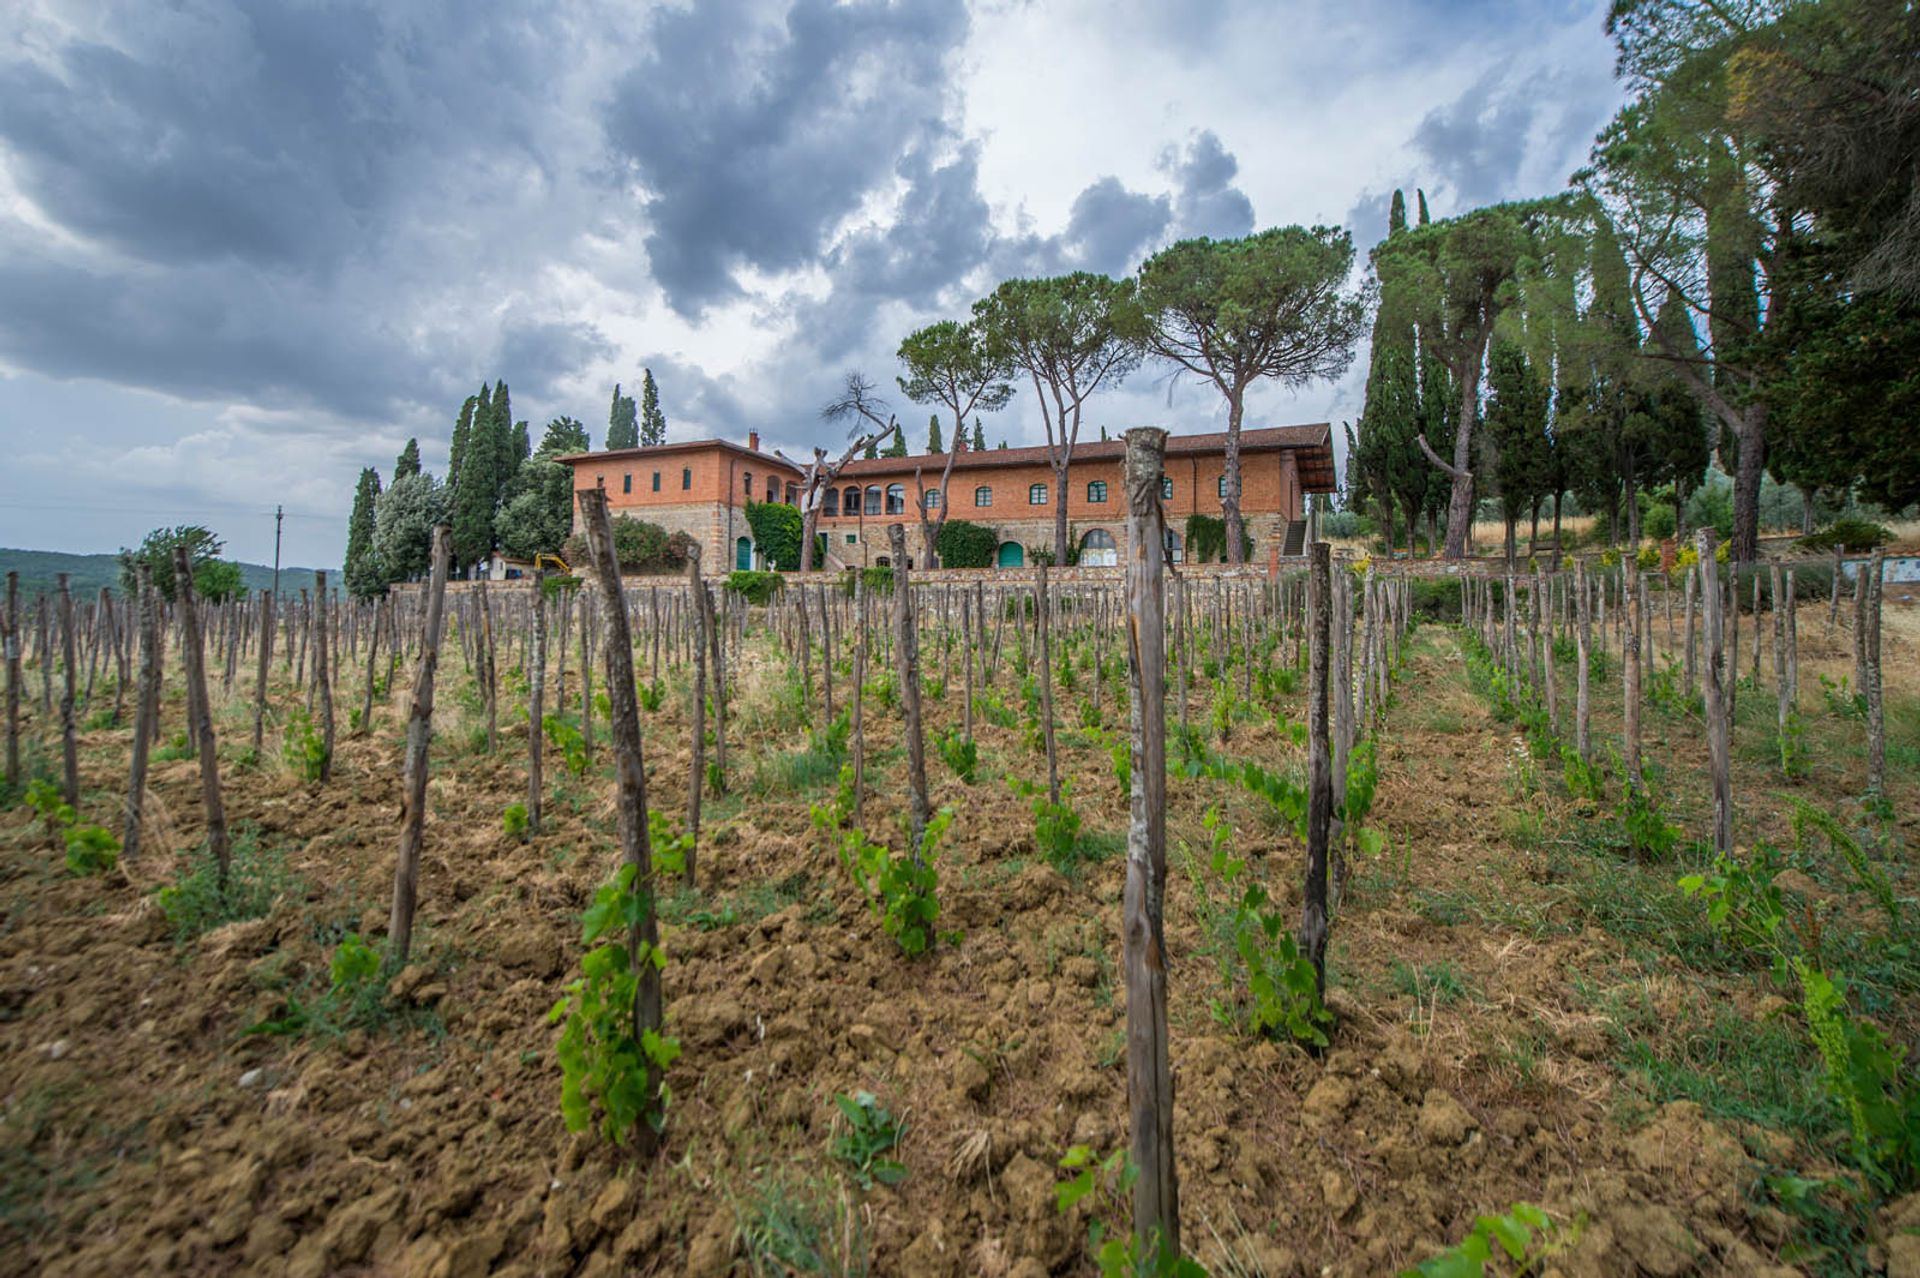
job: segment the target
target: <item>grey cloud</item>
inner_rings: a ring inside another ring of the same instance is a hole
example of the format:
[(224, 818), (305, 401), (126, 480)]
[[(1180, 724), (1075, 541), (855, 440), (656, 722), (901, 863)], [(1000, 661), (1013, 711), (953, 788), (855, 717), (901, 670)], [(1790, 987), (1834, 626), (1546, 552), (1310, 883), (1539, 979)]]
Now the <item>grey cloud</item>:
[(1145, 250), (1162, 239), (1171, 218), (1170, 199), (1165, 195), (1152, 196), (1129, 190), (1114, 177), (1108, 175), (1084, 189), (1074, 200), (1063, 240), (1068, 258), (1079, 268), (1112, 275), (1127, 274), (1136, 268)]
[(1495, 201), (1510, 192), (1527, 152), (1527, 144), (1538, 103), (1543, 99), (1541, 82), (1534, 78), (1508, 87), (1505, 67), (1490, 71), (1452, 103), (1434, 109), (1425, 116), (1413, 135), (1413, 143), (1433, 164), (1463, 208)]
[(813, 264), (844, 220), (918, 142), (942, 129), (948, 57), (963, 41), (968, 23), (963, 0), (850, 0), (797, 0), (778, 25), (761, 20), (748, 0), (657, 11), (647, 31), (651, 55), (623, 76), (605, 113), (606, 134), (644, 194), (653, 229), (646, 242), (654, 276), (677, 312), (695, 318), (710, 304), (739, 294), (734, 271), (744, 265), (779, 272)]
[(1238, 172), (1238, 162), (1211, 130), (1203, 130), (1193, 138), (1183, 152), (1170, 149), (1162, 156), (1160, 167), (1176, 180), (1175, 225), (1178, 237), (1237, 238), (1251, 233), (1255, 219), (1250, 199), (1232, 183)]
[(378, 417), (426, 389), (416, 370), (431, 361), (431, 352), (409, 346), (398, 333), (378, 331), (350, 302), (318, 302), (251, 296), (232, 264), (204, 266), (159, 275), (107, 274), (62, 264), (0, 257), (0, 294), (9, 300), (0, 310), (0, 359), (53, 376), (98, 378), (194, 399), (238, 397), (262, 404), (321, 403), (344, 415)]
[(513, 321), (502, 330), (495, 366), (511, 374), (515, 393), (526, 392), (534, 399), (545, 401), (555, 397), (557, 385), (570, 374), (594, 362), (612, 358), (618, 351), (596, 326), (583, 322), (563, 321)]

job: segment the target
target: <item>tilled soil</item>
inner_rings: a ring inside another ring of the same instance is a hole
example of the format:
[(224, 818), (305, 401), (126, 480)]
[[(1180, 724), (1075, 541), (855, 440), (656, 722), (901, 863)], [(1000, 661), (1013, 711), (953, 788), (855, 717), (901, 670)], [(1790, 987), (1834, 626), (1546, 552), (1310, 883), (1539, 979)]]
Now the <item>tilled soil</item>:
[[(414, 964), (392, 979), (391, 1010), (374, 1027), (279, 1037), (242, 1032), (316, 993), (340, 936), (384, 933), (398, 822), (400, 700), (364, 739), (343, 739), (325, 790), (275, 769), (225, 772), (230, 820), (283, 852), (297, 884), (269, 913), (180, 944), (153, 899), (201, 837), (196, 764), (155, 766), (153, 855), (101, 879), (68, 876), (55, 843), (22, 808), (0, 814), (0, 1273), (528, 1275), (780, 1272), (751, 1248), (754, 1222), (780, 1218), (813, 1229), (818, 1272), (1006, 1276), (1088, 1272), (1088, 1207), (1056, 1211), (1057, 1160), (1071, 1144), (1109, 1151), (1126, 1139), (1119, 915), (1124, 855), (1057, 872), (1034, 854), (1031, 818), (1004, 776), (1043, 770), (1014, 731), (978, 723), (983, 776), (968, 788), (935, 760), (936, 794), (959, 813), (940, 858), (942, 926), (964, 934), (911, 961), (881, 932), (808, 817), (808, 796), (749, 786), (756, 761), (803, 746), (801, 735), (736, 725), (734, 797), (713, 806), (703, 828), (700, 891), (667, 898), (667, 1023), (683, 1044), (663, 1148), (645, 1157), (562, 1127), (548, 1013), (578, 966), (580, 912), (616, 863), (609, 769), (557, 785), (543, 833), (524, 843), (502, 833), (501, 809), (524, 796), (524, 726), (488, 758), (452, 730), (437, 744)], [(1418, 634), (1383, 733), (1378, 825), (1388, 851), (1357, 863), (1335, 923), (1329, 999), (1339, 1023), (1324, 1055), (1237, 1035), (1212, 1015), (1223, 988), (1195, 891), (1206, 857), (1200, 813), (1218, 801), (1274, 894), (1297, 910), (1302, 853), (1245, 795), (1176, 776), (1168, 916), (1183, 1243), (1217, 1274), (1380, 1274), (1419, 1261), (1517, 1200), (1542, 1204), (1574, 1241), (1546, 1271), (1569, 1275), (1801, 1273), (1781, 1258), (1794, 1224), (1755, 1187), (1767, 1169), (1840, 1177), (1835, 1148), (1709, 1115), (1699, 1104), (1638, 1090), (1617, 1066), (1612, 996), (1628, 990), (1664, 1015), (1711, 1003), (1778, 1017), (1752, 974), (1702, 975), (1582, 919), (1554, 856), (1503, 837), (1514, 821), (1579, 822), (1569, 804), (1506, 786), (1516, 740), (1469, 690), (1450, 631)], [(838, 1094), (869, 1090), (905, 1121), (903, 1183), (861, 1192), (829, 1156)], [(1126, 806), (1103, 751), (1081, 744), (1062, 753), (1089, 829), (1113, 842)], [(86, 733), (83, 818), (114, 826), (128, 732)], [(646, 722), (656, 806), (683, 807), (687, 729), (672, 706)], [(897, 720), (884, 715), (870, 734), (869, 827), (885, 831), (901, 807)], [(1271, 725), (1244, 723), (1224, 748), (1276, 764), (1298, 756)], [(1506, 901), (1507, 915), (1449, 915), (1435, 904), (1473, 893)], [(937, 727), (959, 717), (957, 689), (929, 707)]]

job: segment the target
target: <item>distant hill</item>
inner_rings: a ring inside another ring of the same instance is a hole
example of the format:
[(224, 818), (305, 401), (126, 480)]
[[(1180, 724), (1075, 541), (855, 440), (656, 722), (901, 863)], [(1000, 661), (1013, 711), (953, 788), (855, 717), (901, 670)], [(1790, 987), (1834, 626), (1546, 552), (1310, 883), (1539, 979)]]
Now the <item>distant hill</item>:
[[(112, 554), (78, 554), (18, 549), (0, 548), (0, 592), (4, 592), (4, 575), (9, 571), (19, 572), (21, 599), (32, 600), (36, 594), (52, 595), (57, 589), (56, 574), (64, 572), (70, 575), (72, 590), (78, 598), (93, 598), (103, 586), (120, 593), (118, 557)], [(251, 593), (273, 587), (273, 567), (240, 562), (243, 580)], [(313, 568), (283, 566), (280, 577), (283, 589), (297, 591), (301, 586), (312, 588)], [(330, 583), (340, 581), (340, 574), (337, 569), (328, 569)]]

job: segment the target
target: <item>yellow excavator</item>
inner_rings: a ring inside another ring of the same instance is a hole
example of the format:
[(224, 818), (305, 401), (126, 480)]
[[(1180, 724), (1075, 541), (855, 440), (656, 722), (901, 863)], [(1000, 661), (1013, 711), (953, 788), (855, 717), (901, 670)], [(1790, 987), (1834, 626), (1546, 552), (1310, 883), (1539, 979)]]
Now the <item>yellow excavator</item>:
[(566, 561), (556, 554), (546, 553), (536, 554), (534, 561), (535, 569), (551, 568), (556, 570), (562, 575), (571, 576), (572, 572)]

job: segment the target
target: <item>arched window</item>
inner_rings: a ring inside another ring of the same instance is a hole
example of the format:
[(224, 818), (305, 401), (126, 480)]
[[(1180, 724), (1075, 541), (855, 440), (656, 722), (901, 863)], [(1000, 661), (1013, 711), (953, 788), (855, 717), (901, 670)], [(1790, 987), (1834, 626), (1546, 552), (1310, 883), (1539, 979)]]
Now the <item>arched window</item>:
[(784, 503), (791, 505), (796, 504), (797, 488), (795, 484), (791, 483), (786, 483), (784, 493)]
[(1029, 504), (1039, 506), (1048, 504), (1048, 486), (1044, 483), (1036, 483), (1029, 486)]
[(851, 517), (860, 514), (861, 506), (861, 489), (856, 486), (849, 486), (844, 491), (842, 507), (842, 512), (847, 516)]
[(885, 513), (890, 514), (900, 514), (905, 512), (904, 486), (900, 484), (891, 484), (886, 488)]
[(822, 514), (827, 517), (837, 517), (839, 510), (839, 490), (829, 487), (824, 492), (822, 503)]
[(777, 476), (769, 475), (767, 480), (766, 491), (766, 502), (773, 503), (779, 501), (780, 495), (780, 482)]
[(1117, 564), (1117, 546), (1111, 534), (1104, 530), (1096, 528), (1088, 531), (1081, 541), (1079, 564), (1083, 566), (1113, 566)]
[(991, 487), (983, 485), (978, 487), (974, 490), (974, 504), (976, 508), (991, 507), (993, 503), (993, 491)]
[(864, 513), (868, 515), (878, 515), (882, 513), (882, 496), (881, 489), (877, 486), (867, 486), (864, 495)]
[(924, 502), (926, 510), (934, 510), (940, 508), (943, 500), (943, 493), (937, 489), (925, 491)]
[(1108, 499), (1108, 486), (1105, 481), (1096, 480), (1088, 482), (1086, 500), (1091, 504), (1105, 504)]
[(1161, 487), (1161, 496), (1163, 500), (1172, 500), (1174, 493), (1173, 481), (1169, 478), (1163, 476)]
[(683, 468), (681, 486), (683, 491), (691, 489), (691, 468)]

